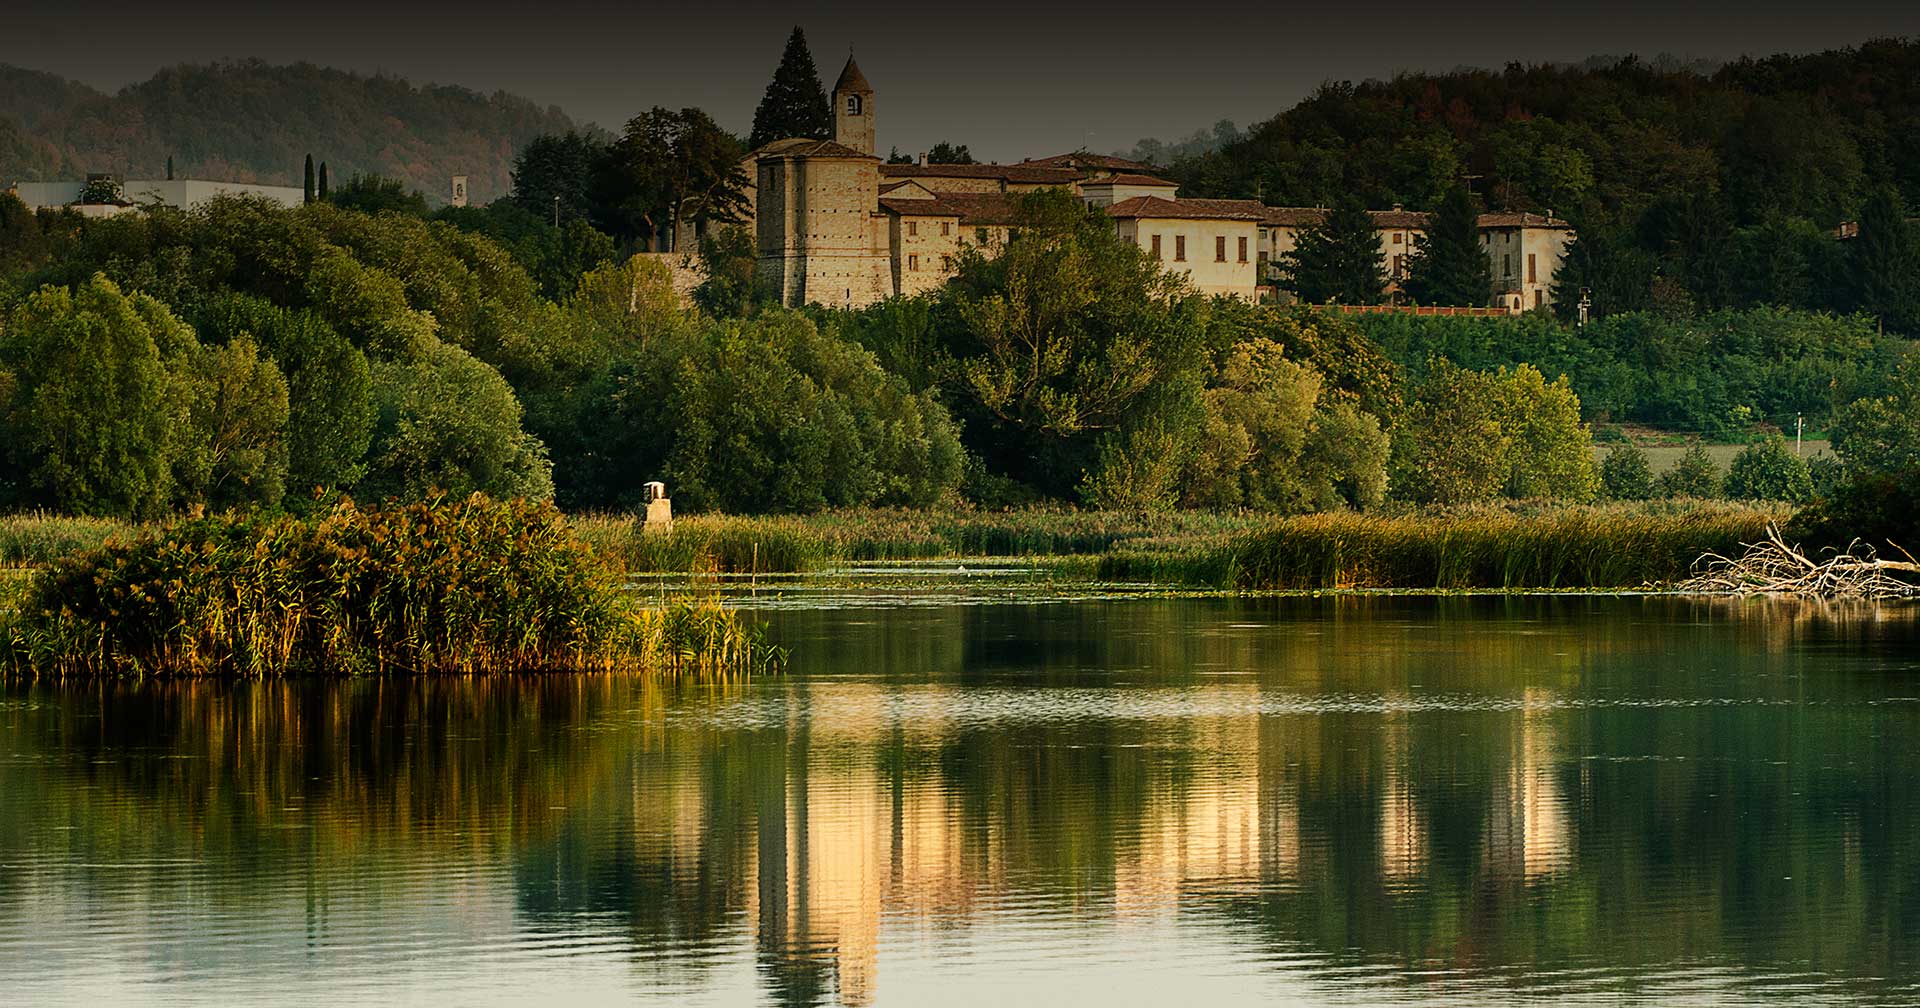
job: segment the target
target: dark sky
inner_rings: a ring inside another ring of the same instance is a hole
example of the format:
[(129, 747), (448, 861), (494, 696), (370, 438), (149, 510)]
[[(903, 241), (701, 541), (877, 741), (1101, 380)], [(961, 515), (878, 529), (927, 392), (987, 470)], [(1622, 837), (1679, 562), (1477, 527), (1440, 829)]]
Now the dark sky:
[(804, 26), (824, 82), (830, 87), (851, 46), (877, 92), (879, 145), (913, 152), (945, 139), (968, 144), (983, 159), (1009, 160), (1075, 149), (1124, 150), (1141, 136), (1181, 137), (1224, 117), (1246, 126), (1283, 110), (1324, 80), (1384, 77), (1399, 71), (1581, 59), (1597, 53), (1713, 59), (1843, 46), (1881, 35), (1920, 35), (1920, 2), (1627, 2), (1455, 4), (1364, 1), (1320, 4), (1106, 0), (835, 5), (688, 0), (682, 4), (476, 1), (459, 5), (312, 1), (303, 4), (13, 0), (0, 15), (0, 61), (54, 72), (111, 90), (174, 63), (246, 57), (322, 64), (515, 93), (610, 127), (649, 105), (699, 105), (742, 134), (793, 24)]

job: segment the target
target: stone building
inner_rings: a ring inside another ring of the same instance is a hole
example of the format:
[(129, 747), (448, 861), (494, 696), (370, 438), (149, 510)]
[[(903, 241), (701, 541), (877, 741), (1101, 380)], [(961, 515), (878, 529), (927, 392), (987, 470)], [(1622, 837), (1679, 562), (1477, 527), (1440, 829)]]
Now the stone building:
[[(1166, 269), (1186, 272), (1200, 292), (1255, 299), (1280, 297), (1274, 265), (1295, 247), (1300, 232), (1325, 220), (1325, 209), (1267, 206), (1256, 200), (1180, 199), (1177, 184), (1155, 176), (1151, 165), (1081, 151), (1011, 164), (884, 164), (877, 155), (875, 90), (851, 57), (833, 87), (834, 137), (830, 140), (796, 138), (776, 141), (748, 154), (746, 166), (760, 277), (783, 303), (859, 308), (895, 295), (931, 291), (951, 276), (956, 254), (969, 247), (997, 248), (1009, 239), (1021, 193), (1063, 188), (1108, 213), (1119, 235), (1157, 257)], [(1551, 303), (1550, 282), (1572, 234), (1566, 223), (1532, 214), (1484, 214), (1480, 223), (1500, 306), (1515, 312)], [(1429, 217), (1398, 207), (1372, 212), (1390, 294), (1402, 284)]]

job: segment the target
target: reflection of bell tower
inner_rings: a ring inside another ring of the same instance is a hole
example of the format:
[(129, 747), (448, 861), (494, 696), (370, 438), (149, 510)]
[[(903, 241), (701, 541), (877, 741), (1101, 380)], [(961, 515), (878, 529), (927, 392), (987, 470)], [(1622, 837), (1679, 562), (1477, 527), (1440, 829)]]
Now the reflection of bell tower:
[(850, 54), (848, 60), (833, 89), (834, 121), (834, 141), (868, 155), (875, 154), (874, 92)]

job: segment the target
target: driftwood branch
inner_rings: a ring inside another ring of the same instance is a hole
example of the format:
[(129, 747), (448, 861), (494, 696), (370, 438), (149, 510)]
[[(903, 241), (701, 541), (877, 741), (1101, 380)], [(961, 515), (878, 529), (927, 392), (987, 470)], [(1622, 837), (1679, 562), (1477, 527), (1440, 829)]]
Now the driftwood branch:
[(1787, 545), (1776, 526), (1769, 525), (1766, 542), (1744, 544), (1745, 552), (1736, 559), (1708, 553), (1695, 562), (1695, 575), (1677, 586), (1685, 593), (1728, 595), (1794, 595), (1836, 598), (1898, 599), (1920, 597), (1920, 562), (1898, 544), (1890, 544), (1907, 557), (1905, 561), (1881, 559), (1874, 548), (1856, 539), (1847, 549), (1817, 561), (1805, 555), (1799, 547)]

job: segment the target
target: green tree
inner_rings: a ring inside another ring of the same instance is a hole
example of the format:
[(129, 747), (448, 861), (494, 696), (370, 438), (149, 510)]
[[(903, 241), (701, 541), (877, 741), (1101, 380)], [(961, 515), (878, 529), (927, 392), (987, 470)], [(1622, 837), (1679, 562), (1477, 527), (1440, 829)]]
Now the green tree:
[(1814, 489), (1811, 471), (1806, 461), (1793, 453), (1782, 436), (1774, 435), (1761, 442), (1746, 446), (1730, 463), (1724, 485), (1725, 495), (1734, 499), (1755, 500), (1775, 500), (1798, 504), (1811, 501)]
[(606, 151), (606, 145), (578, 132), (570, 131), (563, 134), (539, 136), (528, 142), (515, 159), (512, 171), (512, 201), (538, 219), (551, 223), (556, 210), (562, 220), (585, 219), (593, 212), (593, 179), (596, 166)]
[(0, 365), (12, 371), (14, 388), (8, 412), (6, 450), (29, 503), (64, 511), (129, 518), (150, 518), (163, 513), (170, 499), (174, 416), (167, 401), (171, 381), (149, 318), (171, 318), (160, 305), (141, 295), (127, 296), (105, 276), (96, 276), (74, 289), (43, 287), (14, 310), (0, 334)]
[(394, 212), (423, 218), (429, 212), (425, 196), (417, 190), (409, 191), (401, 180), (375, 175), (355, 175), (345, 184), (332, 192), (328, 201), (337, 206), (366, 213)]
[(600, 224), (613, 235), (639, 240), (651, 248), (670, 252), (683, 221), (702, 231), (707, 225), (739, 220), (745, 212), (747, 179), (741, 164), (743, 154), (737, 142), (700, 109), (688, 108), (677, 112), (657, 107), (630, 120), (620, 138), (610, 147), (595, 173), (596, 206)]
[(1429, 229), (1416, 239), (1416, 251), (1409, 268), (1406, 291), (1413, 300), (1424, 305), (1484, 307), (1491, 301), (1490, 261), (1481, 243), (1477, 214), (1465, 187), (1456, 186), (1450, 190), (1432, 219)]
[(833, 115), (826, 93), (800, 27), (795, 25), (785, 46), (780, 62), (755, 111), (752, 129), (747, 143), (748, 149), (756, 149), (776, 140), (791, 138), (828, 139), (833, 133)]
[(500, 374), (456, 346), (424, 339), (404, 359), (374, 363), (371, 378), (377, 421), (366, 475), (356, 489), (364, 497), (418, 499), (436, 489), (459, 497), (477, 491), (497, 497), (552, 498), (552, 469), (541, 441), (521, 429), (523, 409)]
[(753, 237), (743, 227), (729, 226), (712, 231), (700, 240), (699, 259), (705, 278), (692, 292), (692, 299), (699, 308), (715, 317), (742, 317), (769, 298), (757, 275), (757, 249)]
[(287, 407), (286, 484), (296, 497), (347, 488), (361, 479), (374, 421), (370, 369), (365, 356), (314, 312), (283, 309), (257, 297), (228, 293), (216, 299), (209, 307), (203, 329), (210, 337), (226, 341), (251, 340), (278, 365), (285, 378)]
[(221, 346), (202, 349), (195, 353), (185, 385), (190, 397), (187, 436), (199, 456), (192, 478), (180, 481), (176, 489), (184, 501), (220, 508), (254, 504), (273, 506), (283, 497), (289, 457), (288, 440), (289, 406), (287, 383), (272, 361), (261, 355), (253, 340), (243, 335)]
[(327, 202), (330, 198), (329, 173), (327, 163), (323, 161), (319, 165), (316, 197), (319, 202)]
[(1509, 460), (1510, 439), (1501, 423), (1504, 410), (1503, 381), (1494, 375), (1462, 369), (1442, 359), (1432, 362), (1425, 377), (1411, 388), (1406, 406), (1394, 423), (1391, 484), (1397, 496), (1419, 503), (1454, 504), (1497, 497), (1514, 472)]
[(1631, 442), (1621, 442), (1610, 449), (1601, 465), (1600, 478), (1603, 494), (1610, 499), (1635, 501), (1650, 499), (1655, 493), (1655, 482), (1646, 452)]
[(1344, 196), (1321, 224), (1301, 231), (1294, 249), (1280, 258), (1284, 284), (1302, 300), (1309, 303), (1376, 304), (1383, 299), (1386, 280), (1380, 253), (1378, 234), (1364, 205), (1355, 195)]
[(1920, 541), (1920, 353), (1909, 352), (1888, 395), (1860, 399), (1841, 409), (1834, 427), (1834, 449), (1844, 466), (1839, 488), (1816, 508), (1810, 526), (1827, 545), (1844, 546), (1857, 537), (1884, 548), (1890, 545), (1920, 551), (1914, 544)]
[(1580, 421), (1580, 403), (1565, 374), (1549, 384), (1539, 370), (1526, 363), (1500, 375), (1500, 424), (1507, 446), (1507, 472), (1504, 489), (1507, 496), (1518, 499), (1552, 499), (1585, 502), (1597, 495), (1600, 486), (1591, 454), (1591, 431)]
[(1661, 494), (1670, 497), (1709, 499), (1720, 497), (1723, 485), (1722, 475), (1705, 448), (1696, 444), (1688, 449), (1674, 467), (1659, 476), (1658, 485)]
[[(313, 156), (309, 152), (305, 157), (303, 191), (303, 202), (309, 204), (314, 202), (316, 193), (315, 168)], [(169, 178), (171, 178), (171, 159), (169, 159)]]
[(933, 145), (927, 152), (927, 164), (976, 164), (966, 145), (954, 145), (943, 141)]
[(1096, 466), (1102, 438), (1127, 440), (1130, 425), (1151, 417), (1195, 410), (1203, 375), (1207, 307), (1181, 276), (1165, 273), (1139, 247), (1118, 238), (1104, 215), (1060, 190), (1022, 195), (1017, 216), (1019, 232), (997, 256), (969, 247), (958, 256), (956, 276), (941, 290), (934, 325), (940, 343), (952, 361), (950, 382), (964, 407), (970, 444), (992, 469), (1054, 496), (1068, 496)]
[(1920, 333), (1920, 246), (1906, 217), (1903, 202), (1894, 190), (1883, 188), (1875, 192), (1863, 208), (1859, 223), (1859, 234), (1848, 243), (1848, 265), (1853, 305), (1862, 310), (1882, 317), (1888, 327), (1901, 332)]

